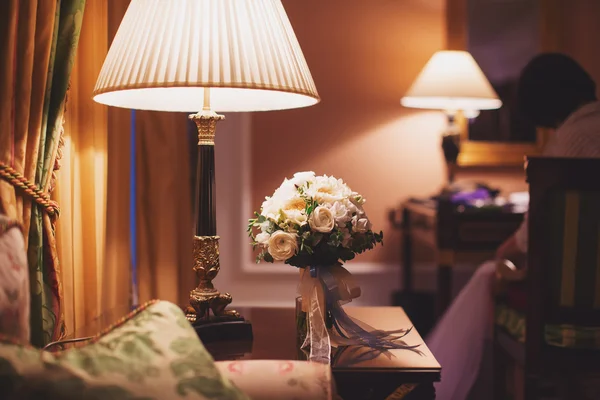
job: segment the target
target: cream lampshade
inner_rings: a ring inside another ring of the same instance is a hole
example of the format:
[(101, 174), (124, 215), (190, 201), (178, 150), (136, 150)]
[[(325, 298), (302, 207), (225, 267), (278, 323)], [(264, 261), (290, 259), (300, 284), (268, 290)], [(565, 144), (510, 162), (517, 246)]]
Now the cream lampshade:
[(401, 100), (401, 104), (406, 107), (444, 110), (448, 118), (448, 127), (442, 139), (442, 147), (448, 169), (448, 183), (451, 184), (454, 180), (456, 166), (460, 150), (460, 133), (455, 123), (455, 115), (459, 110), (468, 118), (473, 118), (477, 116), (480, 110), (487, 110), (500, 108), (502, 103), (497, 94), (470, 53), (463, 51), (438, 51), (432, 56), (411, 86), (406, 94)]
[(218, 112), (276, 110), (308, 106), (318, 103), (319, 97), (303, 54), (280, 0), (132, 0), (126, 12), (103, 65), (94, 90), (94, 101), (112, 106), (147, 110), (196, 112), (204, 107), (204, 88), (210, 88), (211, 109)]
[(472, 56), (467, 51), (439, 51), (432, 56), (401, 101), (402, 105), (406, 107), (429, 109), (438, 109), (452, 112), (461, 111), (471, 112), (481, 110), (496, 109), (501, 107), (502, 103), (491, 85)]
[(280, 0), (132, 0), (112, 43), (94, 89), (94, 100), (107, 105), (144, 110), (198, 112), (189, 116), (198, 127), (198, 177), (195, 205), (194, 270), (200, 284), (191, 293), (187, 316), (201, 336), (209, 340), (216, 337), (248, 338), (248, 324), (236, 311), (224, 309), (232, 300), (231, 294), (218, 292), (211, 283), (220, 270), (216, 215), (214, 140), (216, 123), (225, 117), (214, 112), (279, 110), (309, 106), (319, 102), (319, 96), (297, 39)]

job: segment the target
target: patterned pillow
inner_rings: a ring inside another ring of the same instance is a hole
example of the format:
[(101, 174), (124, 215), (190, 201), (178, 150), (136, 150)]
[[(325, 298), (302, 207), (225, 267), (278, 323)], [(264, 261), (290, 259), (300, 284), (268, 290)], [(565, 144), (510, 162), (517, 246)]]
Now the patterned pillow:
[(243, 360), (239, 361), (222, 361), (216, 363), (218, 369), (254, 400), (279, 400), (283, 399), (306, 400), (332, 400), (335, 396), (335, 386), (332, 377), (331, 369), (329, 364), (302, 361), (280, 360)]
[(45, 352), (33, 348), (0, 342), (0, 392), (9, 399), (35, 399), (42, 398), (66, 400), (84, 399), (97, 400), (105, 399), (116, 400), (151, 400), (184, 398), (191, 400), (207, 399), (232, 400), (248, 400), (247, 396), (241, 392), (228, 380), (222, 376), (179, 307), (168, 302), (156, 301), (138, 309), (84, 347), (74, 348), (58, 353)]
[(23, 236), (19, 224), (3, 215), (0, 215), (0, 334), (8, 336), (21, 343), (29, 343), (30, 337), (29, 309), (30, 305), (30, 295), (27, 260)]

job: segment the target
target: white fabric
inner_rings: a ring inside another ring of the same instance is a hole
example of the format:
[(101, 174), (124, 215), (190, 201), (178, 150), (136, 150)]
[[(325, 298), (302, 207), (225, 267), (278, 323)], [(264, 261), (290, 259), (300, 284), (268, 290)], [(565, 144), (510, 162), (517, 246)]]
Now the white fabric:
[[(565, 122), (559, 127), (545, 147), (543, 152), (543, 156), (554, 157), (581, 158), (600, 158), (600, 102), (593, 102), (582, 107), (569, 116)], [(517, 245), (522, 252), (527, 252), (528, 239), (527, 224), (527, 213), (523, 222), (515, 234)]]
[(436, 400), (462, 400), (466, 398), (478, 375), (484, 349), (485, 338), (491, 335), (491, 328), (490, 315), (493, 305), (490, 287), (495, 269), (495, 262), (489, 261), (480, 266), (476, 272), (451, 305), (427, 340), (427, 345), (442, 367), (441, 382), (436, 384)]

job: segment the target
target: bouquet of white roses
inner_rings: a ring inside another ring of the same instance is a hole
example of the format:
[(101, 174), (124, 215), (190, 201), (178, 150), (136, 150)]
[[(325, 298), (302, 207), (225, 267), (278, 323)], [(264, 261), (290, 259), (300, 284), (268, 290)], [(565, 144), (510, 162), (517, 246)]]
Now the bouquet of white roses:
[(314, 172), (295, 173), (292, 179), (285, 179), (281, 186), (263, 202), (260, 213), (255, 213), (255, 218), (249, 220), (248, 232), (254, 248), (259, 247), (261, 251), (256, 261), (264, 260), (268, 262), (279, 261), (301, 268), (312, 266), (327, 266), (353, 259), (356, 255), (374, 247), (378, 243), (382, 243), (383, 233), (374, 233), (370, 222), (363, 208), (365, 201), (363, 197), (349, 188), (342, 180), (329, 176), (315, 176)]

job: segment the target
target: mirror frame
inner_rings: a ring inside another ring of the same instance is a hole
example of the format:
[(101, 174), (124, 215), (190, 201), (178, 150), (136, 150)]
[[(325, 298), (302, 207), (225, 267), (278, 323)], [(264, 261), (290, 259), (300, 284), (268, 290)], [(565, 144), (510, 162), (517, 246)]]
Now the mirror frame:
[[(460, 114), (457, 118), (461, 133), (461, 150), (456, 164), (461, 167), (488, 166), (492, 167), (515, 166), (522, 166), (526, 155), (536, 155), (540, 154), (548, 137), (549, 129), (537, 129), (537, 139), (535, 143), (519, 142), (504, 142), (472, 141), (468, 140), (468, 127), (466, 119)], [(467, 0), (446, 0), (446, 25), (447, 39), (446, 48), (450, 50), (465, 50), (467, 46)], [(541, 13), (540, 18), (540, 52), (559, 51), (560, 35), (560, 0), (538, 0), (540, 4)]]

